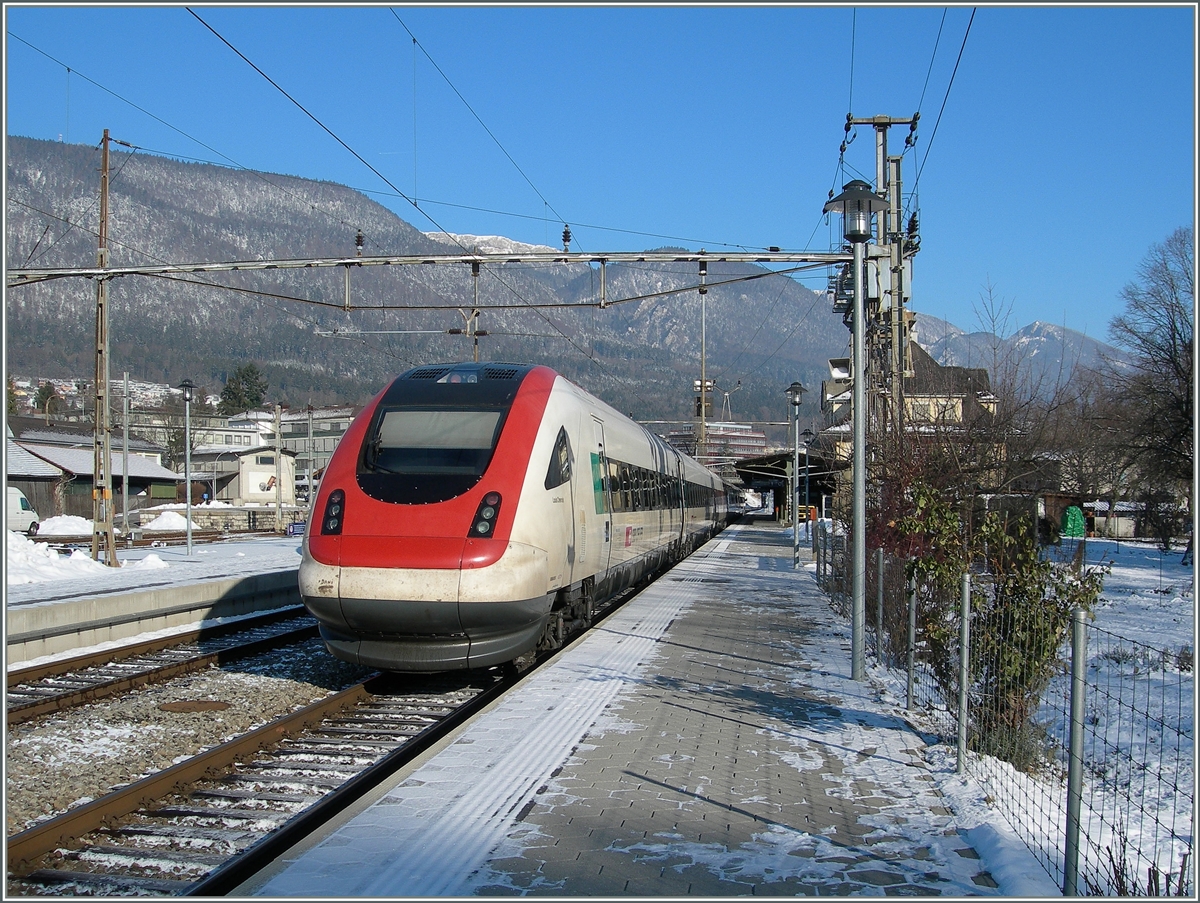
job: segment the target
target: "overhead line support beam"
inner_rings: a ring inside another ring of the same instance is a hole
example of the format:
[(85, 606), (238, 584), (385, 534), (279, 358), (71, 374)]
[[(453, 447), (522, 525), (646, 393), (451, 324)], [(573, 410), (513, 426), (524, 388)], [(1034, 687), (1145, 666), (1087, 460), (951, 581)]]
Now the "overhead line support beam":
[(106, 279), (132, 275), (159, 276), (219, 272), (338, 267), (363, 266), (387, 266), (471, 264), (599, 264), (603, 267), (606, 263), (697, 263), (703, 260), (713, 262), (771, 264), (806, 263), (817, 265), (840, 264), (852, 261), (852, 255), (844, 252), (734, 252), (715, 255), (710, 253), (608, 252), (598, 254), (548, 252), (521, 255), (501, 254), (402, 255), (393, 256), (320, 258), (172, 264), (146, 266), (26, 269), (8, 269), (7, 274), (8, 288), (59, 278), (75, 277)]

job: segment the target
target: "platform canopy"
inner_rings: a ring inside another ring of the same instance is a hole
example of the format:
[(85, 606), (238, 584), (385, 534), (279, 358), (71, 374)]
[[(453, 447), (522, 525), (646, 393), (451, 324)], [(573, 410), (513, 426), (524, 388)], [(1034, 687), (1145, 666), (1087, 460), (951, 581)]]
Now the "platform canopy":
[[(747, 488), (756, 491), (771, 490), (786, 496), (787, 480), (793, 460), (793, 452), (789, 449), (760, 456), (742, 459), (736, 462), (734, 466)], [(831, 466), (831, 459), (824, 457), (815, 449), (810, 448), (807, 458), (808, 466), (808, 503), (834, 492), (836, 471), (845, 468), (844, 464)], [(799, 460), (800, 493), (804, 493), (805, 463), (805, 454), (802, 448)]]

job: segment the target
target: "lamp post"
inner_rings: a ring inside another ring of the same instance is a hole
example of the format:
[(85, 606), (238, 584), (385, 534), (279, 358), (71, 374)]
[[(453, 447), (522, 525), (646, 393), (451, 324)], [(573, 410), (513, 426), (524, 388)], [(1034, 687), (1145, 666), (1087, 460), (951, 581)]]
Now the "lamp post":
[(799, 569), (799, 463), (799, 409), (802, 402), (802, 397), (806, 389), (798, 381), (792, 383), (786, 391), (789, 397), (792, 408), (792, 417), (794, 424), (793, 459), (792, 466), (791, 504), (793, 528), (793, 569)]
[(853, 313), (852, 408), (853, 430), (852, 457), (853, 464), (852, 509), (852, 658), (851, 677), (855, 680), (865, 679), (865, 539), (866, 450), (865, 319), (863, 281), (864, 243), (871, 239), (871, 214), (888, 208), (888, 202), (873, 192), (869, 184), (862, 180), (853, 180), (845, 185), (842, 193), (824, 204), (823, 213), (838, 212), (843, 215), (844, 238), (853, 245)]
[(186, 541), (187, 557), (192, 555), (192, 527), (191, 494), (190, 432), (190, 406), (196, 386), (190, 380), (186, 379), (177, 387), (182, 390), (185, 407), (185, 485), (186, 515)]
[(801, 435), (804, 440), (805, 466), (805, 475), (804, 494), (806, 529), (806, 541), (811, 544), (812, 540), (811, 531), (812, 520), (811, 515), (811, 508), (809, 492), (809, 456), (808, 458), (809, 445), (815, 436), (811, 429), (805, 429)]

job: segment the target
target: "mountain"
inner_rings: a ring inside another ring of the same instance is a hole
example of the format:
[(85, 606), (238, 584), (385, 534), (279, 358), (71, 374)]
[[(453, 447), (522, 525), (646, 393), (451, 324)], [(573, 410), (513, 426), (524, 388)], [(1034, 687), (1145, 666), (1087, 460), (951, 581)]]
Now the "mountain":
[[(185, 378), (216, 392), (237, 366), (254, 361), (270, 381), (269, 399), (297, 405), (365, 402), (396, 373), (416, 364), (472, 358), (470, 339), (446, 333), (462, 327), (475, 298), (470, 267), (456, 265), (355, 268), (350, 275), (351, 312), (344, 310), (343, 268), (244, 271), (173, 278), (129, 276), (110, 282), (110, 373), (175, 385)], [(356, 232), (362, 230), (364, 256), (446, 254), (465, 246), (488, 250), (541, 249), (496, 236), (425, 234), (361, 193), (335, 183), (179, 161), (115, 147), (111, 155), (109, 241), (111, 266), (354, 256)], [(599, 270), (582, 265), (485, 265), (479, 280), (481, 359), (531, 361), (550, 365), (620, 409), (644, 419), (687, 420), (694, 414), (693, 379), (699, 379), (701, 300), (696, 291), (669, 292), (697, 284), (695, 264), (608, 264), (605, 309), (597, 307)], [(845, 355), (850, 334), (825, 297), (782, 275), (718, 286), (723, 279), (766, 272), (755, 265), (711, 262), (705, 306), (707, 373), (719, 383), (714, 406), (719, 417), (727, 390), (732, 420), (783, 420), (787, 415), (785, 388), (796, 379), (815, 390), (827, 372), (827, 358)], [(100, 150), (94, 147), (8, 136), (6, 261), (9, 268), (92, 267), (96, 262)], [(6, 313), (8, 372), (87, 379), (94, 372), (95, 286), (89, 279), (67, 278), (9, 289)], [(805, 414), (817, 415), (817, 391), (805, 396)]]
[(1055, 388), (1069, 380), (1076, 368), (1101, 371), (1113, 367), (1125, 369), (1130, 366), (1128, 357), (1123, 351), (1079, 332), (1059, 326), (1036, 321), (1003, 338), (985, 331), (967, 332), (941, 319), (917, 312), (912, 333), (914, 340), (939, 363), (946, 366), (983, 367), (988, 370), (994, 385), (1007, 378), (1045, 395), (1052, 394)]
[[(269, 400), (293, 405), (366, 402), (396, 373), (419, 364), (472, 358), (472, 342), (460, 334), (476, 296), (469, 266), (457, 265), (355, 268), (350, 275), (351, 311), (344, 310), (345, 274), (341, 267), (195, 275), (182, 278), (127, 276), (110, 282), (110, 374), (174, 386), (186, 378), (215, 394), (238, 366), (254, 361), (269, 379)], [(495, 236), (422, 232), (362, 193), (335, 183), (186, 162), (115, 147), (111, 156), (109, 258), (114, 265), (353, 257), (360, 229), (366, 256), (444, 254), (471, 250), (518, 254), (552, 249)], [(671, 292), (697, 284), (695, 264), (607, 264), (605, 309), (599, 309), (599, 269), (562, 264), (484, 266), (478, 279), (480, 359), (546, 363), (621, 410), (645, 420), (686, 421), (694, 415), (693, 380), (700, 378), (701, 300), (696, 291)], [(828, 359), (847, 355), (850, 334), (825, 297), (782, 275), (718, 285), (724, 280), (766, 273), (760, 266), (710, 261), (705, 302), (707, 375), (717, 381), (713, 415), (740, 421), (782, 421), (788, 416), (785, 388), (797, 379), (809, 389), (801, 416), (818, 418), (819, 382), (828, 377)], [(96, 147), (8, 136), (6, 260), (8, 268), (93, 267), (96, 263), (100, 151)], [(7, 290), (6, 323), (8, 372), (44, 378), (90, 379), (95, 367), (95, 286), (89, 279), (69, 278)], [(989, 367), (1021, 364), (1046, 386), (1068, 375), (1072, 364), (1099, 365), (1116, 350), (1071, 330), (1037, 322), (1005, 338), (965, 331), (918, 312), (916, 339), (939, 363)], [(768, 433), (782, 442), (783, 427)]]

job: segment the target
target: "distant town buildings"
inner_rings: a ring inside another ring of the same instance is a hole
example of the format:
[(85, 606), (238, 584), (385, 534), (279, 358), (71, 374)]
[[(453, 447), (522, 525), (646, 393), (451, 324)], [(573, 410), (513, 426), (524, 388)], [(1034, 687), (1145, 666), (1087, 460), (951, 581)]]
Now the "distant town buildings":
[[(272, 504), (280, 497), (283, 505), (306, 503), (337, 445), (359, 409), (348, 405), (291, 409), (270, 407), (225, 417), (211, 413), (220, 397), (208, 394), (203, 405), (193, 402), (190, 414), (192, 501), (222, 501), (234, 505)], [(11, 461), (27, 462), (29, 474), (8, 472), (9, 483), (27, 488), (27, 496), (38, 499), (43, 517), (66, 513), (90, 518), (94, 431), (91, 410), (95, 397), (90, 381), (12, 375), (11, 382), (17, 415), (8, 417)], [(185, 420), (181, 392), (172, 386), (129, 380), (127, 407), (124, 379), (110, 383), (114, 495), (121, 493), (125, 452), (134, 459), (129, 466), (130, 510), (183, 499)], [(47, 411), (35, 403), (40, 388), (48, 382), (55, 390)]]

